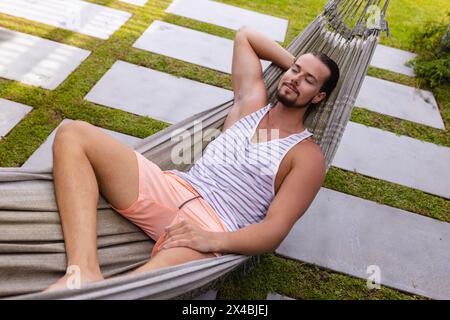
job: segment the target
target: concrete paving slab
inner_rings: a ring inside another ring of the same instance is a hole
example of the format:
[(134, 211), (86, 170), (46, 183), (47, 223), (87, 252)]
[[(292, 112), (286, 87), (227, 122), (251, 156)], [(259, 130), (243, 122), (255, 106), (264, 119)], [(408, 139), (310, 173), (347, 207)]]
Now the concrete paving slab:
[(431, 92), (384, 80), (366, 76), (364, 80), (356, 101), (355, 105), (363, 107), (369, 110), (418, 123), (423, 124), (440, 129), (446, 129), (440, 113), (436, 100)]
[(0, 99), (0, 140), (5, 136), (32, 110), (32, 107), (4, 99)]
[(138, 66), (118, 60), (84, 98), (92, 102), (144, 116), (149, 116), (156, 119), (170, 123), (177, 123), (197, 113), (208, 109), (232, 99), (234, 95), (232, 91), (186, 79), (177, 77), (161, 72)]
[(22, 33), (9, 30), (4, 28), (0, 28), (0, 77), (21, 82), (29, 85), (38, 86), (50, 90), (54, 89), (64, 81), (89, 55), (90, 51), (63, 44)]
[(76, 0), (38, 0), (2, 0), (0, 3), (0, 13), (3, 13), (60, 28), (95, 37), (102, 39), (107, 39), (116, 31), (131, 17), (131, 13), (126, 12), (114, 9), (84, 1)]
[(214, 1), (204, 0), (176, 0), (167, 8), (166, 12), (196, 20), (220, 26), (234, 30), (238, 30), (241, 26), (245, 25), (253, 28), (263, 33), (272, 39), (282, 42), (285, 40), (288, 24), (288, 20), (280, 18), (225, 4)]
[[(231, 74), (233, 50), (233, 41), (212, 35), (160, 21), (154, 21), (152, 24), (135, 43), (133, 47), (174, 58), (183, 61), (195, 64), (215, 70)], [(263, 71), (270, 65), (270, 61), (261, 60)]]
[(395, 48), (389, 47), (384, 45), (378, 44), (370, 64), (375, 67), (392, 71), (397, 73), (404, 74), (408, 76), (414, 77), (415, 75), (413, 68), (406, 66), (405, 63), (411, 59), (415, 58), (416, 54), (406, 51)]
[(450, 148), (437, 145), (405, 136), (402, 136), (376, 128), (367, 126), (350, 121), (345, 130), (340, 144), (333, 161), (332, 165), (349, 171), (353, 171), (367, 176), (392, 182), (439, 196), (450, 199)]

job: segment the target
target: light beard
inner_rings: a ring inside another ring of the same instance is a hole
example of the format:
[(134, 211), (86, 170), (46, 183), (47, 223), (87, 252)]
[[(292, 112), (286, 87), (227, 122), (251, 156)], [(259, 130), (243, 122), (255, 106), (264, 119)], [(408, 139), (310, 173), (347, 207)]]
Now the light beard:
[(311, 103), (314, 98), (314, 97), (309, 100), (306, 104), (296, 104), (296, 100), (294, 101), (290, 100), (284, 95), (279, 92), (282, 90), (277, 90), (276, 95), (277, 100), (282, 103), (282, 104), (288, 108), (294, 108), (298, 109), (307, 108)]

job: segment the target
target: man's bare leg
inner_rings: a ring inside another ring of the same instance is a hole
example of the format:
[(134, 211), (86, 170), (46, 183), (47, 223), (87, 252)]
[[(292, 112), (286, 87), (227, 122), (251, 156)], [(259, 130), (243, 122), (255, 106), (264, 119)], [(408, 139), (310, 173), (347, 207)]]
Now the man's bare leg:
[(162, 250), (157, 253), (149, 262), (138, 268), (128, 274), (135, 274), (162, 268), (176, 265), (181, 264), (200, 259), (211, 258), (215, 256), (213, 253), (203, 253), (189, 248), (183, 247), (176, 247)]
[[(97, 251), (97, 206), (99, 198), (99, 191), (114, 207), (127, 209), (138, 197), (138, 169), (136, 156), (134, 150), (112, 138), (94, 126), (82, 121), (75, 121), (61, 127), (58, 131), (53, 146), (53, 154), (54, 164), (53, 169), (56, 199), (60, 214), (66, 249), (68, 266), (76, 266), (80, 272), (82, 284), (103, 279), (100, 269)], [(68, 273), (45, 291), (51, 291), (67, 287), (67, 280), (74, 276)]]

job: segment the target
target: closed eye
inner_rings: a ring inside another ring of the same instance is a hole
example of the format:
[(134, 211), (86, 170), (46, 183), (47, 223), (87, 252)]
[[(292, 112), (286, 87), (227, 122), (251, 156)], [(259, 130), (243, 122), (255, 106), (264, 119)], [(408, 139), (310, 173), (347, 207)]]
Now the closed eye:
[[(307, 73), (307, 76), (309, 76), (309, 78), (307, 78), (307, 82), (311, 84), (315, 84), (313, 83), (317, 82), (317, 79), (309, 73)], [(301, 66), (295, 63), (294, 63), (291, 68), (292, 68), (293, 72), (296, 73), (300, 72), (301, 68)], [(298, 70), (296, 69), (297, 67), (298, 69)]]

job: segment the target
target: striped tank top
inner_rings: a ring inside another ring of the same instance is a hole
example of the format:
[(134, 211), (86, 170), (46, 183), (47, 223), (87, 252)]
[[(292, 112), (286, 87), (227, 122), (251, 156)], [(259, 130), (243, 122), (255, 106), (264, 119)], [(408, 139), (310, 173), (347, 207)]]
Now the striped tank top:
[[(198, 192), (215, 210), (229, 231), (234, 231), (259, 222), (264, 218), (275, 195), (275, 180), (281, 161), (290, 149), (298, 143), (313, 135), (306, 129), (302, 132), (293, 134), (285, 138), (255, 143), (251, 141), (262, 118), (273, 106), (270, 102), (268, 105), (240, 119), (207, 145), (202, 155), (187, 172), (176, 170), (168, 170), (189, 182)], [(262, 136), (261, 131), (267, 136), (267, 130), (260, 129), (258, 137)], [(278, 131), (271, 131), (272, 136)]]

